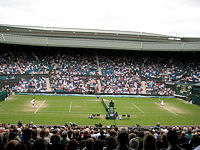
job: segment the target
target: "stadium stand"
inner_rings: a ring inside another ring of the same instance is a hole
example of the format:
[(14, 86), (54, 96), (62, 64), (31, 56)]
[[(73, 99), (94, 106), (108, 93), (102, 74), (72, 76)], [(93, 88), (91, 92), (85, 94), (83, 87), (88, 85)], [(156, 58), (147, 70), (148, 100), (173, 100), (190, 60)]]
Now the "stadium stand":
[(51, 81), (51, 88), (55, 90), (53, 91), (64, 91), (74, 93), (90, 93), (90, 92), (94, 93), (98, 93), (98, 88), (96, 80), (94, 78), (81, 76), (76, 76), (62, 75), (56, 74), (58, 75), (52, 75), (50, 79)]
[(42, 77), (43, 78), (37, 78), (39, 79), (33, 78), (32, 78), (29, 80), (24, 79), (22, 78), (20, 82), (19, 80), (19, 84), (17, 84), (13, 87), (12, 88), (13, 91), (20, 92), (28, 92), (26, 91), (35, 92), (42, 92), (46, 91), (47, 88), (46, 83), (46, 79)]
[[(108, 53), (103, 50), (76, 49), (54, 48), (9, 45), (1, 45), (2, 52), (0, 55), (0, 69), (1, 81), (6, 75), (18, 77), (18, 82), (12, 83), (12, 90), (16, 92), (45, 92), (47, 87), (46, 78), (48, 82), (48, 92), (53, 92), (82, 93), (93, 94), (91, 93), (112, 94), (136, 94), (159, 95), (173, 95), (176, 93), (174, 88), (170, 87), (168, 83), (178, 84), (182, 83), (187, 84), (194, 84), (200, 82), (200, 73), (199, 68), (200, 64), (198, 60), (199, 53), (181, 52), (140, 52), (118, 51), (110, 50)], [(38, 85), (30, 88), (28, 79)], [(33, 77), (38, 74), (40, 78), (37, 77)], [(32, 77), (25, 77), (30, 74)], [(43, 75), (47, 75), (44, 78)]]

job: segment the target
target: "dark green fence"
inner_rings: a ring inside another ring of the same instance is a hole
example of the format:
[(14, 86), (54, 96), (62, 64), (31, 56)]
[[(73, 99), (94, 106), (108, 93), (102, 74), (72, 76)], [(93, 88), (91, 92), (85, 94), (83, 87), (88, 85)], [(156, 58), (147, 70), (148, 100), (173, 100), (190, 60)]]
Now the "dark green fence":
[(200, 95), (195, 95), (193, 94), (189, 97), (191, 97), (193, 103), (196, 104), (200, 105)]
[(192, 92), (192, 95), (190, 96), (192, 100), (193, 103), (200, 105), (200, 83), (196, 84), (193, 86)]
[(2, 90), (4, 91), (0, 91), (0, 101), (6, 100), (5, 99), (5, 98), (7, 95), (7, 90)]

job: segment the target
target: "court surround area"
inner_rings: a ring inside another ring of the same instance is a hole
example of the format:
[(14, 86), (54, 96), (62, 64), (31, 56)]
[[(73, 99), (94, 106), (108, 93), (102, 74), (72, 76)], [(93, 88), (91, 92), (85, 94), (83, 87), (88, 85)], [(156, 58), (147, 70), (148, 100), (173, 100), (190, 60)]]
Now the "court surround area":
[[(1, 123), (7, 123), (16, 124), (20, 120), (25, 124), (32, 122), (38, 125), (63, 125), (70, 122), (75, 123), (78, 125), (94, 125), (100, 123), (104, 125), (130, 126), (134, 126), (137, 124), (144, 126), (154, 126), (159, 122), (162, 126), (169, 125), (200, 125), (200, 119), (199, 117), (200, 113), (200, 109), (199, 105), (191, 104), (187, 103), (182, 100), (174, 98), (148, 98), (108, 97), (104, 97), (105, 102), (108, 106), (111, 99), (115, 104), (115, 111), (121, 119), (106, 119), (107, 113), (100, 99), (99, 100), (95, 97), (91, 97), (83, 96), (85, 97), (69, 96), (50, 96), (40, 95), (34, 96), (36, 100), (35, 106), (33, 109), (30, 102), (34, 95), (11, 95), (7, 101), (0, 102), (0, 117)], [(164, 100), (164, 106), (160, 106), (161, 99)], [(88, 117), (95, 114), (99, 114), (91, 119)]]

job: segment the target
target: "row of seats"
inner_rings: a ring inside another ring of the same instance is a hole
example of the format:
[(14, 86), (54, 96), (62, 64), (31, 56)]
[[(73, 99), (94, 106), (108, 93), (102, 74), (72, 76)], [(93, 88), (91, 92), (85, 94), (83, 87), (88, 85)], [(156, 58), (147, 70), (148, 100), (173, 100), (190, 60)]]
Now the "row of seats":
[[(32, 50), (28, 51), (23, 49), (21, 50), (15, 50), (11, 51), (7, 50), (2, 50), (0, 57), (0, 75), (17, 74), (35, 74), (48, 75), (50, 80), (50, 87), (54, 90), (83, 93), (86, 92), (95, 92), (122, 94), (144, 94), (173, 95), (173, 91), (165, 85), (165, 81), (181, 82), (186, 83), (191, 82), (193, 83), (200, 82), (200, 64), (198, 60), (199, 53), (195, 54), (191, 53), (187, 54), (179, 53), (165, 53), (165, 55), (159, 54), (141, 52), (113, 51), (113, 53), (96, 51), (96, 53), (86, 50), (79, 51), (79, 50), (70, 51), (60, 50), (57, 51), (49, 49), (47, 54), (45, 49), (41, 50)], [(142, 81), (146, 83), (142, 85)]]

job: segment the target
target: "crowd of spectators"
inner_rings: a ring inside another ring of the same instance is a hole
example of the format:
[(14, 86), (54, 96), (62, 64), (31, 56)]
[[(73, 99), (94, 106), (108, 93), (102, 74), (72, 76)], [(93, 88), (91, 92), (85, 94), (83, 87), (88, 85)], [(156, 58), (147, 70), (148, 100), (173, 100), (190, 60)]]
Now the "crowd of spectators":
[(24, 126), (20, 120), (17, 125), (3, 124), (0, 128), (0, 150), (166, 150), (170, 150), (174, 149), (179, 150), (183, 149), (190, 150), (194, 149), (200, 145), (200, 127), (180, 127), (176, 126), (172, 127), (160, 127), (158, 123), (155, 127), (142, 127), (138, 125), (135, 127), (130, 128), (126, 127), (108, 126), (104, 126), (102, 125), (97, 127), (95, 126), (73, 126), (73, 123), (69, 127), (66, 123), (65, 126), (35, 126), (32, 121), (31, 123)]
[(64, 91), (78, 93), (98, 93), (98, 84), (95, 78), (90, 77), (86, 76), (75, 76), (55, 74), (50, 77), (51, 87), (55, 91)]
[(105, 56), (101, 55), (103, 56), (99, 56), (99, 66), (102, 72), (102, 76), (123, 76), (130, 73), (129, 66), (124, 56), (115, 56), (111, 55)]
[(101, 80), (101, 89), (102, 93), (107, 93), (124, 94), (143, 94), (143, 88), (141, 84), (141, 80), (138, 75), (128, 74), (124, 75), (126, 76), (114, 76), (102, 77)]
[(63, 55), (59, 57), (57, 68), (53, 69), (51, 72), (50, 78), (51, 88), (55, 91), (61, 91), (79, 93), (94, 93), (98, 92), (98, 86), (97, 82), (96, 77), (98, 73), (96, 62), (96, 57), (91, 57), (83, 55), (63, 54)]
[(39, 62), (31, 61), (33, 62), (25, 61), (27, 62), (22, 61), (18, 63), (19, 65), (20, 70), (21, 68), (21, 74), (47, 74), (52, 68), (53, 70), (53, 65), (47, 65)]
[(19, 71), (17, 67), (13, 61), (12, 60), (9, 54), (10, 53), (8, 53), (2, 49), (1, 48), (0, 59), (0, 75), (10, 74), (14, 74), (19, 73)]
[(153, 53), (148, 55), (144, 53), (143, 57), (139, 56), (135, 57), (134, 58), (133, 60), (131, 56), (126, 56), (129, 58), (127, 59), (130, 64), (131, 69), (139, 74), (142, 78), (146, 78), (161, 79), (164, 81), (178, 81), (182, 80), (186, 78), (191, 80), (187, 80), (187, 82), (199, 82), (199, 73), (200, 65), (198, 61), (198, 53), (195, 57), (195, 54), (173, 53), (175, 54), (165, 54), (164, 56), (160, 54), (155, 54)]
[(180, 77), (180, 82), (185, 82), (183, 83), (187, 82), (185, 83), (192, 82), (190, 83), (195, 82), (197, 83), (200, 82), (200, 70), (193, 71), (195, 70), (191, 69), (190, 72), (190, 74), (185, 76), (181, 78)]
[(143, 88), (141, 84), (141, 79), (139, 75), (135, 75), (132, 71), (125, 56), (115, 56), (111, 55), (103, 56), (103, 55), (99, 57), (99, 65), (102, 72), (101, 85), (101, 89), (102, 93), (106, 93), (125, 94), (143, 94)]
[(18, 66), (16, 64), (4, 63), (0, 62), (0, 75), (11, 74), (20, 74), (20, 72)]
[[(173, 93), (171, 89), (167, 88), (165, 82), (188, 83), (195, 83), (200, 82), (200, 64), (198, 60), (199, 53), (195, 54), (191, 53), (186, 54), (184, 53), (164, 53), (166, 54), (151, 52), (152, 53), (144, 52), (110, 51), (111, 52), (97, 51), (95, 53), (91, 50), (64, 50), (62, 49), (57, 51), (50, 48), (34, 48), (27, 51), (28, 46), (23, 49), (5, 50), (0, 54), (0, 75), (19, 74), (41, 74), (41, 76), (45, 74), (49, 75), (51, 89), (62, 90), (69, 92), (76, 92), (89, 91), (93, 88), (95, 92), (123, 94), (144, 94), (144, 88), (142, 84), (142, 81), (146, 82), (147, 94), (172, 95)], [(19, 86), (18, 90), (23, 91), (27, 91)], [(97, 85), (97, 80), (100, 80), (101, 85)], [(21, 83), (17, 84), (17, 85), (21, 85)]]
[(97, 65), (96, 58), (94, 55), (93, 57), (82, 55), (65, 55), (60, 57), (57, 69), (58, 69), (58, 74), (74, 75), (83, 76), (94, 76), (98, 75)]
[(164, 83), (160, 83), (156, 82), (153, 80), (146, 80), (146, 94), (153, 95), (169, 95), (169, 96), (174, 94), (173, 89), (172, 91), (169, 87), (168, 89)]
[(36, 79), (37, 78), (32, 77), (34, 78), (28, 79), (26, 79), (22, 78), (20, 82), (19, 80), (19, 83), (14, 85), (12, 88), (12, 91), (17, 92), (45, 92), (47, 90), (46, 79), (43, 77), (40, 78), (40, 77)]
[(0, 56), (0, 67), (1, 65), (0, 71), (0, 75), (2, 74), (6, 75), (4, 74), (47, 74), (52, 68), (53, 70), (55, 59), (51, 56), (43, 56), (40, 52), (37, 57), (36, 54), (32, 51), (34, 50), (26, 50), (17, 49), (13, 50), (4, 50)]

